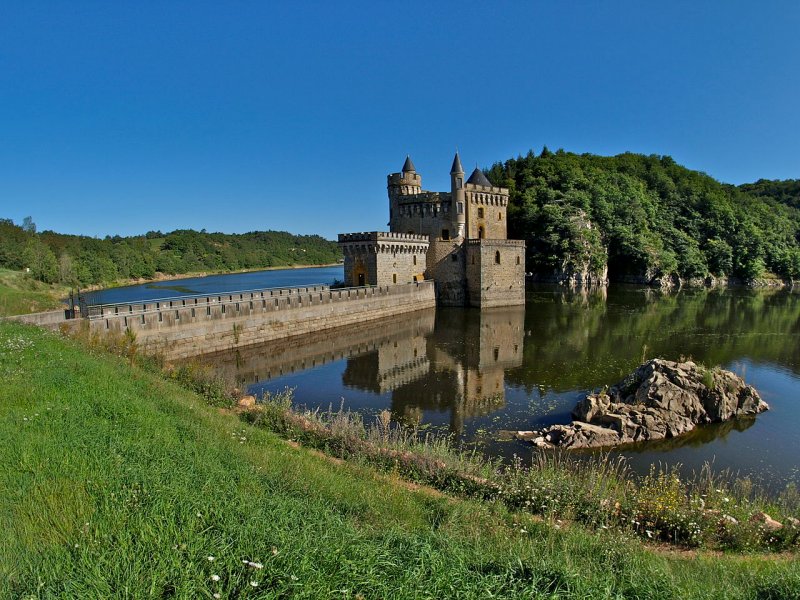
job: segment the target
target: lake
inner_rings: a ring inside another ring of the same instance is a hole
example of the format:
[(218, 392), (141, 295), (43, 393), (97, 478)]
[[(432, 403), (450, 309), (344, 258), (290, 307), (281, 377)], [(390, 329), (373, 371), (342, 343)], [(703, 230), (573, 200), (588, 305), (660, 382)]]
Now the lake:
[[(254, 395), (294, 388), (295, 403), (311, 408), (343, 407), (363, 413), (367, 419), (388, 408), (396, 421), (434, 431), (446, 432), (494, 457), (529, 456), (532, 448), (521, 442), (498, 440), (498, 430), (527, 430), (570, 421), (570, 410), (586, 392), (617, 382), (646, 358), (691, 359), (709, 366), (719, 365), (737, 372), (759, 391), (772, 409), (755, 419), (702, 427), (684, 437), (624, 448), (621, 452), (636, 471), (647, 472), (652, 462), (679, 466), (686, 473), (711, 462), (715, 470), (729, 469), (773, 489), (800, 482), (800, 294), (786, 290), (685, 290), (667, 294), (648, 288), (618, 285), (592, 290), (570, 290), (554, 286), (528, 286), (526, 306), (485, 310), (441, 308), (363, 324), (356, 328), (332, 331), (198, 358), (243, 381)], [(104, 290), (101, 302), (129, 301), (195, 293), (326, 283), (343, 278), (340, 267), (255, 272), (169, 281)]]
[(685, 290), (670, 294), (646, 288), (618, 286), (588, 291), (529, 286), (526, 306), (485, 310), (442, 308), (364, 324), (360, 326), (206, 357), (217, 368), (241, 379), (255, 395), (293, 388), (295, 403), (311, 408), (343, 407), (363, 413), (367, 419), (388, 408), (396, 421), (434, 431), (446, 432), (494, 457), (529, 456), (533, 450), (521, 441), (499, 441), (498, 430), (527, 430), (570, 421), (570, 410), (586, 392), (619, 381), (645, 358), (691, 359), (709, 366), (719, 365), (736, 372), (759, 391), (772, 409), (756, 418), (703, 427), (681, 438), (628, 447), (621, 451), (633, 469), (646, 474), (652, 462), (679, 466), (685, 474), (710, 462), (715, 470), (729, 469), (773, 489), (800, 482), (798, 459), (800, 450), (800, 294), (787, 291), (717, 290)]
[(209, 293), (242, 291), (268, 288), (304, 286), (314, 284), (332, 284), (336, 279), (343, 280), (343, 266), (339, 266), (268, 270), (157, 281), (87, 292), (82, 292), (90, 304), (123, 303)]

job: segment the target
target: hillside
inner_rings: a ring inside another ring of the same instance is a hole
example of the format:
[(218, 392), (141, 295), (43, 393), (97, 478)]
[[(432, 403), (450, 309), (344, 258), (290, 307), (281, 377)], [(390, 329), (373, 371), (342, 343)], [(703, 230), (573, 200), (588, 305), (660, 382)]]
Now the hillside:
[(207, 405), (201, 397), (148, 370), (31, 327), (0, 322), (0, 367), (6, 376), (0, 394), (0, 485), (5, 492), (0, 499), (0, 597), (94, 598), (121, 597), (221, 598), (325, 597), (348, 598), (709, 598), (795, 598), (800, 581), (797, 561), (787, 556), (662, 552), (620, 532), (588, 530), (576, 524), (529, 518), (496, 504), (458, 499), (382, 474), (363, 465), (333, 461)]
[(206, 271), (218, 272), (286, 266), (336, 263), (341, 255), (336, 243), (315, 235), (294, 235), (286, 232), (258, 231), (241, 234), (208, 233), (204, 231), (178, 230), (169, 233), (151, 232), (141, 236), (93, 238), (85, 236), (67, 235), (49, 231), (38, 233), (28, 219), (21, 227), (6, 219), (0, 219), (0, 267), (18, 270), (29, 267), (34, 278), (47, 283), (59, 282), (68, 285), (102, 284), (126, 279), (151, 278), (158, 272), (170, 275)]
[(545, 278), (602, 277), (607, 267), (610, 281), (649, 282), (678, 275), (682, 278), (734, 277), (746, 280), (773, 275), (785, 279), (800, 277), (800, 215), (797, 182), (763, 182), (739, 187), (723, 184), (705, 174), (678, 165), (668, 156), (647, 156), (627, 153), (612, 157), (570, 153), (560, 150), (554, 153), (544, 148), (540, 156), (533, 153), (493, 165), (486, 173), (492, 183), (510, 188), (509, 237), (527, 240), (527, 269)]
[(739, 186), (740, 189), (757, 197), (773, 199), (792, 207), (800, 209), (800, 179), (786, 180), (771, 180), (761, 179), (754, 183)]

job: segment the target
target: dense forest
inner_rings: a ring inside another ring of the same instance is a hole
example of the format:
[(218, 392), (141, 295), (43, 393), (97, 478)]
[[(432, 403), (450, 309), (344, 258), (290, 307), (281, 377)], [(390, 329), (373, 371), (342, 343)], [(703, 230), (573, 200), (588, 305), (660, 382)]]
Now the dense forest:
[(166, 234), (156, 231), (133, 237), (108, 236), (102, 239), (44, 231), (37, 234), (35, 223), (27, 217), (20, 226), (7, 219), (0, 219), (0, 267), (18, 270), (28, 268), (35, 279), (49, 283), (61, 283), (73, 286), (110, 283), (118, 280), (155, 277), (156, 271), (170, 275), (204, 271), (231, 271), (283, 266), (336, 263), (341, 255), (337, 244), (315, 235), (307, 236), (271, 231), (230, 234), (177, 230)]
[(609, 280), (648, 282), (661, 278), (735, 277), (744, 280), (774, 276), (785, 279), (800, 277), (800, 181), (779, 182), (762, 181), (737, 187), (720, 183), (705, 174), (682, 167), (668, 156), (649, 156), (627, 153), (612, 157), (549, 151), (546, 146), (538, 156), (533, 153), (493, 165), (486, 174), (494, 184), (510, 188), (509, 237), (527, 240), (527, 270), (546, 277), (562, 278), (571, 274), (602, 276), (607, 266)]

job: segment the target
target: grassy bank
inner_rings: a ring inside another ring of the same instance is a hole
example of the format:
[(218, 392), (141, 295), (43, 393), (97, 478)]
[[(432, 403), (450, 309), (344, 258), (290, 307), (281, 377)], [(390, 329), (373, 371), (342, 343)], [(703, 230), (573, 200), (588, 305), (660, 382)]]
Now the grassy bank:
[(43, 283), (35, 280), (23, 272), (0, 268), (0, 316), (26, 314), (57, 309), (62, 306), (61, 298), (65, 297), (69, 292), (69, 287)]
[(313, 451), (290, 444), (265, 429), (244, 424), (239, 417), (210, 406), (195, 393), (120, 358), (86, 351), (75, 342), (19, 324), (0, 323), (0, 490), (0, 529), (0, 594), (4, 597), (218, 597), (398, 598), (489, 597), (630, 598), (795, 598), (800, 591), (800, 567), (792, 557), (661, 552), (628, 534), (539, 519), (501, 504), (466, 500), (405, 483), (394, 473), (383, 474), (363, 465), (336, 462)]

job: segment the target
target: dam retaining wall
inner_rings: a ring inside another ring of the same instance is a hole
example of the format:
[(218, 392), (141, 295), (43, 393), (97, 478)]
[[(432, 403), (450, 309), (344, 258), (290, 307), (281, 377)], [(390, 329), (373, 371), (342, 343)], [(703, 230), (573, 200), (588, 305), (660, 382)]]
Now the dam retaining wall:
[(232, 349), (339, 327), (357, 327), (361, 322), (435, 307), (435, 292), (432, 280), (399, 285), (332, 289), (328, 286), (316, 286), (262, 290), (177, 298), (144, 302), (89, 306), (84, 316), (92, 333), (124, 335), (127, 329), (134, 333), (140, 349), (147, 353), (161, 353), (167, 361)]

